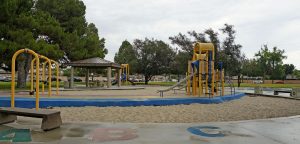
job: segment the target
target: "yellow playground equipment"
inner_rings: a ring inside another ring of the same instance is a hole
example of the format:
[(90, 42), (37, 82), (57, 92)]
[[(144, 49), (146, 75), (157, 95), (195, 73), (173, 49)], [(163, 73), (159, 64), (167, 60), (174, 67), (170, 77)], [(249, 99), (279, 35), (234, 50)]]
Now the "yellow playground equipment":
[[(39, 55), (39, 58), (43, 59), (47, 62), (46, 63), (48, 63), (48, 79), (49, 77), (48, 82), (49, 82), (48, 85), (48, 96), (51, 96), (51, 78), (52, 80), (51, 75), (52, 75), (51, 68), (51, 60), (46, 57), (42, 55)], [(34, 63), (37, 59), (38, 58), (34, 58), (31, 62), (31, 94), (35, 93), (34, 92), (33, 79), (34, 79), (33, 75), (34, 71)], [(45, 73), (45, 64), (44, 62), (43, 64), (42, 79), (43, 83), (42, 81), (42, 92), (44, 95), (44, 89)], [(38, 69), (36, 65), (36, 72), (40, 70)]]
[[(56, 95), (58, 95), (59, 85), (59, 66), (58, 62), (55, 61), (47, 58), (47, 57), (40, 55), (39, 54), (40, 58), (42, 58), (46, 60), (44, 63), (42, 63), (42, 94), (44, 94), (44, 88), (46, 79), (45, 78), (45, 71), (46, 73), (45, 68), (45, 67), (48, 62), (48, 96), (51, 96), (52, 92), (51, 94), (52, 87), (51, 89), (52, 81), (52, 64), (54, 63), (56, 67)], [(31, 93), (33, 93), (33, 81), (34, 63), (36, 59), (33, 59), (31, 63)]]
[[(40, 67), (40, 59), (44, 59), (46, 61), (43, 63), (42, 78), (43, 82), (46, 80), (45, 79), (45, 65), (48, 64), (48, 78), (49, 76), (48, 85), (49, 83), (48, 92), (48, 96), (51, 96), (51, 87), (52, 63), (56, 65), (56, 93), (58, 96), (59, 84), (59, 63), (46, 57), (38, 54), (31, 50), (24, 48), (26, 49), (17, 50), (19, 51), (15, 52), (12, 58), (12, 70), (11, 75), (12, 79), (11, 88), (11, 107), (14, 108), (15, 106), (15, 65), (17, 56), (22, 53), (28, 53), (34, 56), (34, 58), (31, 62), (31, 82), (30, 93), (34, 94), (34, 69), (36, 74), (35, 77), (36, 80), (35, 85), (36, 107), (36, 110), (40, 109), (39, 108), (39, 87)], [(44, 94), (44, 82), (43, 84), (42, 82), (42, 91)], [(34, 68), (35, 65), (35, 70)]]
[(50, 61), (55, 64), (56, 68), (56, 95), (60, 94), (59, 93), (59, 63), (53, 60)]
[[(194, 51), (192, 60), (188, 62), (187, 83), (187, 95), (199, 96), (206, 95), (213, 96), (219, 91), (220, 91), (220, 95), (224, 95), (224, 70), (222, 67), (222, 63), (218, 64), (220, 65), (220, 69), (215, 71), (214, 67), (215, 53), (214, 49), (214, 45), (211, 43), (201, 43), (197, 42), (194, 47)], [(220, 85), (221, 86), (221, 90), (218, 89)]]
[[(39, 69), (39, 55), (33, 51), (29, 49), (21, 49), (14, 53), (13, 57), (12, 58), (12, 68), (11, 75), (12, 79), (11, 84), (11, 107), (14, 108), (15, 106), (15, 65), (17, 56), (22, 53), (28, 53), (34, 56), (36, 60), (36, 69)], [(39, 108), (39, 71), (36, 71), (36, 110), (40, 109)]]
[(129, 72), (130, 68), (129, 70), (129, 64), (121, 64), (121, 80), (124, 80), (127, 84), (127, 82), (129, 79)]

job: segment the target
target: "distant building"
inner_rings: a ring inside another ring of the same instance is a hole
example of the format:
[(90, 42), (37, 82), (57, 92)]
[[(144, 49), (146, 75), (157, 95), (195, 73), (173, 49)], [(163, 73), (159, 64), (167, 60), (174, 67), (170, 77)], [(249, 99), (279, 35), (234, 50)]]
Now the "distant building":
[(286, 76), (286, 80), (294, 80), (298, 79), (295, 75), (289, 74), (287, 75)]

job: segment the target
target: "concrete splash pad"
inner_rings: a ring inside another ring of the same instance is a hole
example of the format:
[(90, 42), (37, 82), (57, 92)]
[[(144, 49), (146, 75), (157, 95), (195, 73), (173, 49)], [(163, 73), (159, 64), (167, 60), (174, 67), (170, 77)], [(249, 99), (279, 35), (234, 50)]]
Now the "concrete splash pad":
[(296, 116), (294, 117), (280, 118), (259, 120), (228, 122), (196, 123), (183, 124), (181, 123), (149, 124), (145, 123), (119, 123), (115, 124), (111, 123), (64, 123), (62, 127), (52, 131), (44, 132), (39, 129), (39, 120), (28, 118), (22, 118), (15, 123), (0, 126), (0, 142), (7, 143), (19, 142), (64, 144), (87, 143), (123, 143), (138, 144), (142, 143), (177, 144), (192, 144), (201, 143), (205, 144), (212, 143), (223, 143), (228, 144), (237, 143), (250, 144), (257, 143), (280, 144), (287, 143), (292, 144), (296, 144), (300, 143), (300, 139), (299, 135), (300, 131), (300, 116)]

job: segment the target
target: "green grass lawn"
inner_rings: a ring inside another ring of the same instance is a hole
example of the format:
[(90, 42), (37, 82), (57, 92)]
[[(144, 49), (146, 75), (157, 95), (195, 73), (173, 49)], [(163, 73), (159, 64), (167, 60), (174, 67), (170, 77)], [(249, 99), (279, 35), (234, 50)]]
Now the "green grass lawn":
[[(11, 88), (11, 82), (0, 82), (0, 90), (10, 90)], [(25, 88), (16, 88), (16, 90), (29, 90), (30, 88), (30, 82), (28, 82), (27, 81), (26, 86)], [(56, 87), (56, 82), (52, 82), (52, 87)], [(63, 87), (63, 82), (60, 82), (60, 87)], [(40, 89), (42, 85), (40, 82)], [(47, 86), (45, 86), (45, 89), (47, 89)]]
[[(253, 87), (258, 86), (272, 88), (300, 88), (300, 84), (255, 84), (245, 83), (241, 83), (241, 87)], [(239, 85), (236, 83), (233, 85), (236, 87)], [(224, 86), (228, 86), (227, 84)]]

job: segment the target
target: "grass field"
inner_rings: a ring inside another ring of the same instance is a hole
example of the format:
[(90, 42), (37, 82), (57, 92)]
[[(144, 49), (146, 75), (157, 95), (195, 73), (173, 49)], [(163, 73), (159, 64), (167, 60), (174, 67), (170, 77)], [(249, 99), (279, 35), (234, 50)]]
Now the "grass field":
[[(11, 88), (11, 82), (0, 82), (0, 90), (10, 90)], [(15, 88), (18, 90), (29, 90), (30, 88), (30, 83), (28, 82), (27, 81), (26, 86), (25, 88)], [(52, 82), (52, 87), (56, 87), (56, 82)], [(60, 87), (64, 86), (63, 85), (62, 81), (60, 84)], [(42, 85), (40, 82), (40, 89)], [(45, 86), (45, 89), (47, 89), (47, 86)]]
[[(242, 82), (241, 87), (253, 87), (258, 86), (270, 88), (300, 88), (300, 84), (253, 84), (247, 83), (243, 83)], [(236, 87), (239, 85), (235, 84), (233, 85)]]

